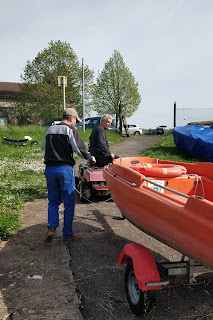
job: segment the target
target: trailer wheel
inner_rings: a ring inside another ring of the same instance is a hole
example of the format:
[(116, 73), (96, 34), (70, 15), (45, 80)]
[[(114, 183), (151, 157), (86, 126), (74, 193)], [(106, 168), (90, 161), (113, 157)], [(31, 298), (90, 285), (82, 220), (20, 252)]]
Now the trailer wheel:
[(90, 187), (86, 181), (80, 181), (79, 184), (79, 191), (80, 201), (84, 203), (88, 201), (88, 199), (89, 201), (92, 195), (92, 191)]
[(125, 278), (125, 288), (127, 296), (127, 298), (130, 308), (134, 315), (139, 316), (144, 314), (150, 311), (152, 307), (154, 300), (154, 296), (152, 291), (142, 291), (139, 287), (138, 282), (135, 276), (132, 259), (131, 261), (131, 258), (126, 267)]

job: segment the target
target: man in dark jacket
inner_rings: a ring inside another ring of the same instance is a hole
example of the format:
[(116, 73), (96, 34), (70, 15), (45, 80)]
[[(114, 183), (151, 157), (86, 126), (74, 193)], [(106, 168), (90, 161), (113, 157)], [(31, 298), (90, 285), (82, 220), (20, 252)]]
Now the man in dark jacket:
[(112, 162), (114, 158), (115, 159), (119, 157), (118, 156), (110, 152), (109, 147), (108, 139), (107, 137), (106, 130), (110, 128), (112, 122), (112, 118), (110, 115), (106, 114), (101, 117), (100, 123), (98, 126), (94, 127), (90, 136), (90, 144), (89, 151), (96, 159), (96, 164), (98, 167), (102, 167), (107, 164)]
[(46, 178), (48, 193), (48, 231), (44, 241), (47, 242), (52, 242), (56, 229), (59, 224), (59, 206), (64, 200), (64, 216), (63, 239), (65, 243), (69, 243), (80, 238), (79, 235), (73, 235), (72, 225), (73, 221), (75, 204), (75, 176), (73, 167), (75, 163), (73, 156), (74, 151), (79, 156), (92, 162), (95, 163), (95, 158), (88, 153), (84, 144), (77, 131), (74, 127), (77, 121), (81, 122), (75, 109), (67, 108), (63, 113), (63, 117), (61, 123), (49, 127), (42, 143), (42, 149), (45, 150), (45, 160), (46, 168), (44, 173)]

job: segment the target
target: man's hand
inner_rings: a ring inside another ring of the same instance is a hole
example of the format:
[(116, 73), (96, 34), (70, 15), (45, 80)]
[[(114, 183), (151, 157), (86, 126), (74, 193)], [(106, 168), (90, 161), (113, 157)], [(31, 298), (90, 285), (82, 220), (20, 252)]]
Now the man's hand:
[(94, 156), (90, 156), (90, 160), (92, 163), (93, 164), (97, 163), (96, 162), (96, 160)]

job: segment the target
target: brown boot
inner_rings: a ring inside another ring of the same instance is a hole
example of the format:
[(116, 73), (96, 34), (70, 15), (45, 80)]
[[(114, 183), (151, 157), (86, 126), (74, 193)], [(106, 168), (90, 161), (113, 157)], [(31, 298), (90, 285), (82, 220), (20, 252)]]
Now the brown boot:
[(77, 234), (73, 235), (73, 237), (65, 238), (64, 237), (63, 241), (65, 244), (72, 243), (73, 242), (81, 239), (81, 234)]
[(55, 233), (56, 229), (54, 228), (48, 228), (48, 231), (44, 239), (44, 242), (47, 243), (51, 243), (52, 242), (55, 235)]

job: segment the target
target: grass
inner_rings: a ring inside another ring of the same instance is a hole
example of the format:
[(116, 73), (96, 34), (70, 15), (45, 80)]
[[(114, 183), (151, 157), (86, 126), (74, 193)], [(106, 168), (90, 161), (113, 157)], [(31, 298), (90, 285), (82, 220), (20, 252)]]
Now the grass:
[(5, 143), (2, 138), (0, 142), (0, 201), (0, 239), (7, 239), (14, 231), (18, 230), (20, 226), (19, 217), (19, 211), (23, 208), (24, 202), (31, 201), (35, 199), (44, 197), (44, 191), (46, 191), (45, 179), (43, 173), (44, 169), (43, 158), (43, 153), (40, 146), (46, 131), (46, 128), (37, 126), (27, 127), (22, 127), (8, 126), (7, 128), (3, 127), (0, 127), (0, 137), (4, 136), (19, 140), (24, 138), (25, 135), (33, 137), (31, 139), (38, 141), (38, 145), (31, 145), (29, 140), (27, 145), (23, 146)]
[[(43, 162), (44, 153), (41, 149), (41, 143), (44, 137), (47, 127), (35, 126), (18, 127), (16, 126), (8, 126), (7, 128), (0, 126), (0, 239), (4, 240), (11, 236), (14, 232), (20, 228), (20, 223), (19, 214), (25, 202), (32, 201), (38, 198), (46, 197), (46, 181), (43, 173), (45, 168)], [(27, 145), (24, 146), (9, 144), (3, 141), (3, 137), (7, 137), (19, 140), (24, 138), (24, 136), (29, 136), (38, 142), (38, 145), (31, 145), (29, 140)], [(110, 145), (122, 142), (123, 140), (116, 132), (108, 131), (107, 132)], [(79, 133), (85, 143), (89, 143), (89, 136), (92, 130), (87, 130), (84, 132), (79, 129)]]
[(173, 140), (173, 134), (170, 132), (168, 132), (165, 137), (165, 138), (161, 140), (152, 146), (146, 151), (141, 153), (143, 156), (147, 157), (156, 158), (164, 160), (176, 161), (181, 162), (202, 162), (206, 161), (206, 160), (199, 158), (192, 158), (188, 152), (187, 151), (183, 152), (179, 151), (179, 150), (176, 146)]

